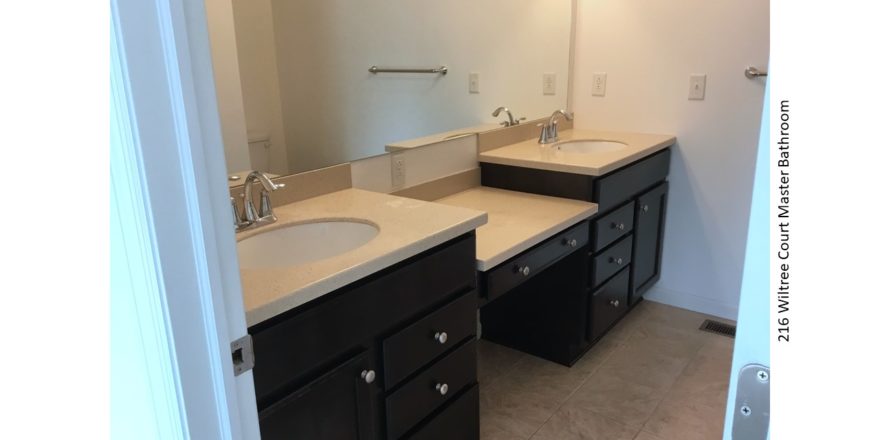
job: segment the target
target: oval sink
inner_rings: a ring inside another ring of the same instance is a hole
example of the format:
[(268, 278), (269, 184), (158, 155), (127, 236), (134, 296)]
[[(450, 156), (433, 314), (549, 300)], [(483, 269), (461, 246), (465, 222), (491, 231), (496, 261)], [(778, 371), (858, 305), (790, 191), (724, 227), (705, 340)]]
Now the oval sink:
[(330, 220), (292, 225), (258, 234), (238, 242), (237, 249), (240, 267), (246, 269), (273, 268), (300, 265), (336, 256), (355, 249), (369, 242), (379, 234), (379, 228), (371, 223), (352, 221), (334, 221)]
[(628, 145), (622, 142), (603, 140), (574, 140), (557, 143), (553, 146), (560, 151), (578, 153), (584, 154), (617, 151), (626, 148)]

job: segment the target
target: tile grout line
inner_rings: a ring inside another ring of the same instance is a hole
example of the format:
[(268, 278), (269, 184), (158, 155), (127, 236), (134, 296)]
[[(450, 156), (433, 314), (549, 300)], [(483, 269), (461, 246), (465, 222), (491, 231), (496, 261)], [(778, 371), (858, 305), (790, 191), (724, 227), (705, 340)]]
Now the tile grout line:
[(692, 363), (696, 361), (697, 355), (708, 343), (710, 339), (705, 339), (694, 352), (694, 354), (689, 360), (680, 373), (676, 376), (675, 380), (669, 388), (664, 392), (662, 397), (655, 408), (651, 412), (646, 420), (641, 426), (640, 430), (664, 440), (660, 435), (649, 430), (646, 430), (645, 427), (657, 411), (667, 399), (675, 387), (680, 381), (685, 372)]
[(532, 440), (537, 433), (543, 428), (550, 419), (557, 414), (564, 404), (568, 402), (571, 398), (592, 376), (596, 374), (599, 370), (620, 348), (624, 346), (631, 336), (631, 333), (625, 336), (619, 345), (615, 346), (607, 355), (596, 367), (593, 371), (586, 375), (580, 382), (554, 410), (551, 414), (538, 428), (529, 438), (528, 440)]

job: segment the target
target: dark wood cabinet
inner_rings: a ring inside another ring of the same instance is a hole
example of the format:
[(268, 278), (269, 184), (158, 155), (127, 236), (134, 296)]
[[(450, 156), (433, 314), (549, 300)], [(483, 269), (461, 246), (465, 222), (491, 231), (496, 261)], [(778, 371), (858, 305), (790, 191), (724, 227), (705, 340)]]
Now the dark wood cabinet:
[(481, 179), (484, 186), (587, 201), (600, 204), (597, 215), (589, 221), (590, 243), (581, 257), (569, 256), (520, 285), (492, 292), (481, 311), (484, 335), (489, 339), (569, 366), (640, 301), (645, 291), (659, 279), (660, 275), (668, 189), (667, 179), (672, 152), (665, 149), (602, 176), (591, 176), (494, 164), (481, 164)]
[(364, 352), (349, 359), (260, 412), (259, 417), (261, 435), (262, 439), (313, 439), (368, 440), (376, 438), (377, 407), (371, 386), (367, 381), (367, 374), (372, 371), (375, 376), (374, 367), (369, 360), (368, 354)]
[(590, 342), (595, 342), (618, 320), (626, 313), (628, 307), (627, 300), (629, 289), (630, 268), (626, 268), (613, 277), (605, 284), (595, 289), (591, 294), (590, 315), (587, 337)]
[(636, 202), (636, 224), (632, 256), (632, 269), (631, 289), (628, 301), (630, 305), (638, 301), (644, 293), (660, 277), (661, 262), (668, 190), (668, 183), (665, 182), (655, 188), (639, 196)]
[(476, 440), (480, 439), (479, 426), (479, 392), (477, 386), (472, 386), (462, 393), (436, 416), (431, 419), (406, 440)]
[[(441, 414), (463, 390), (478, 387), (476, 380), (476, 360), (472, 342), (475, 338), (477, 305), (475, 259), (475, 234), (471, 232), (248, 329), (254, 340), (255, 366), (253, 372), (263, 440), (288, 439), (330, 440), (399, 439), (417, 430), (428, 439), (431, 434), (427, 420), (442, 420)], [(443, 379), (448, 382), (446, 394), (424, 389), (425, 383)], [(436, 422), (437, 430), (449, 429), (444, 423)], [(478, 423), (466, 419), (462, 423)]]

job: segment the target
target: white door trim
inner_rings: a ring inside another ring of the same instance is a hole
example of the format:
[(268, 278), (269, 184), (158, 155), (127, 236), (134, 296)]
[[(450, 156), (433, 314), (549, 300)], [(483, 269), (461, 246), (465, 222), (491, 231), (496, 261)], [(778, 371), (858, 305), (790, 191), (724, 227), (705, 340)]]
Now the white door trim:
[(145, 213), (150, 214), (151, 240), (164, 296), (176, 362), (179, 388), (189, 438), (234, 439), (259, 438), (252, 373), (248, 372), (236, 377), (231, 365), (230, 342), (247, 333), (232, 223), (219, 118), (216, 102), (204, 5), (201, 0), (115, 0), (111, 3), (120, 64), (133, 140), (130, 144), (136, 157)]

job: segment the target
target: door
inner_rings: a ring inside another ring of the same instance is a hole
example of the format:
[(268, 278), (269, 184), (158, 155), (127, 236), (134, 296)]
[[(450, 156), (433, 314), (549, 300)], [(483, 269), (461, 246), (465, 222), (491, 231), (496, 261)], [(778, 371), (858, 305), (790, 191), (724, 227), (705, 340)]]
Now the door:
[(630, 305), (639, 299), (645, 291), (646, 284), (659, 278), (663, 238), (666, 203), (669, 183), (665, 182), (659, 186), (639, 196), (636, 202), (636, 206), (633, 255), (632, 260), (632, 274), (631, 291), (629, 299)]
[[(121, 185), (113, 191), (132, 191), (142, 209), (138, 219), (148, 226), (144, 240), (156, 267), (145, 267), (157, 280), (161, 315), (144, 321), (154, 327), (166, 326), (173, 352), (163, 366), (164, 384), (174, 390), (181, 415), (172, 429), (183, 438), (235, 440), (258, 438), (257, 408), (251, 371), (234, 372), (231, 342), (247, 334), (246, 322), (229, 203), (225, 161), (212, 70), (203, 1), (120, 1), (111, 2), (112, 44), (111, 71), (114, 108), (119, 109), (112, 123), (121, 128), (114, 147), (127, 158), (125, 167), (113, 166), (110, 172), (128, 175), (131, 188)], [(156, 395), (161, 390), (155, 378), (147, 378)]]
[(367, 440), (375, 438), (376, 415), (376, 374), (369, 363), (367, 351), (348, 360), (332, 370), (261, 411), (259, 417), (261, 435), (263, 440), (291, 440), (295, 439), (332, 440)]
[[(770, 366), (770, 305), (768, 291), (770, 284), (770, 226), (769, 165), (768, 104), (769, 94), (765, 93), (764, 106), (754, 182), (738, 317), (724, 430), (724, 440), (760, 440), (768, 437), (765, 431), (763, 436), (755, 435), (755, 427), (747, 425), (764, 416), (761, 404), (766, 405), (767, 415), (769, 419), (769, 384), (770, 376), (766, 376), (766, 390), (758, 388), (748, 399), (749, 414), (743, 414), (743, 396), (737, 397), (738, 391), (747, 392), (746, 387), (750, 386), (754, 389), (755, 374), (743, 375), (744, 382), (740, 384), (740, 373), (748, 365)], [(763, 390), (767, 392), (765, 403), (755, 399), (754, 393), (760, 394)], [(745, 381), (753, 381), (749, 385)]]

